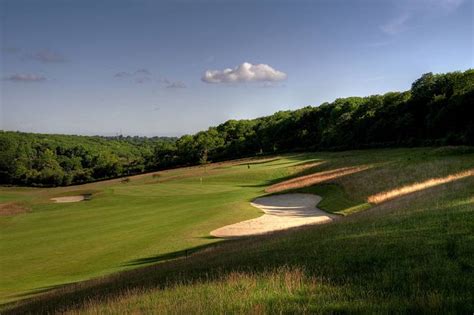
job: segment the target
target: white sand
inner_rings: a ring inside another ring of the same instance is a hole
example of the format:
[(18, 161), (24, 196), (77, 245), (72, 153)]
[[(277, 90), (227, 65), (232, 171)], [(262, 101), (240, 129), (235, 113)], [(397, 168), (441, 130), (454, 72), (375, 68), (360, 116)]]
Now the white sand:
[(79, 195), (75, 196), (69, 196), (52, 198), (50, 199), (58, 203), (64, 203), (77, 202), (85, 200), (85, 196), (83, 195)]
[(315, 206), (320, 202), (321, 197), (312, 194), (293, 193), (263, 197), (255, 199), (251, 205), (262, 210), (265, 214), (258, 218), (253, 219), (222, 227), (211, 232), (212, 236), (224, 238), (240, 237), (263, 234), (276, 231), (312, 224), (320, 224), (332, 222), (336, 216), (326, 213)]

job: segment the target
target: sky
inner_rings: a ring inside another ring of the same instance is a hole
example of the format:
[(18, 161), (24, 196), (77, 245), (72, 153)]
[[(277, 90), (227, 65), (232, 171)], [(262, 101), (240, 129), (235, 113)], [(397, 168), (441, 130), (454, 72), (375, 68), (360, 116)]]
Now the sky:
[(277, 111), (318, 105), (346, 96), (362, 96), (409, 89), (412, 82), (426, 72), (463, 71), (474, 67), (474, 0), (400, 0), (228, 1), (68, 0), (0, 0), (0, 130), (91, 135), (177, 136), (202, 130), (230, 119), (249, 119), (271, 114)]

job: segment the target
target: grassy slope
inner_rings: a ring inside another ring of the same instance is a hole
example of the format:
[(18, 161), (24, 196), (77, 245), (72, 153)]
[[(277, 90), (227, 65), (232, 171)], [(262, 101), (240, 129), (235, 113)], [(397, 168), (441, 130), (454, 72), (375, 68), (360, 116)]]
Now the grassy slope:
[[(0, 264), (2, 271), (2, 280), (0, 286), (0, 300), (6, 301), (20, 298), (26, 295), (47, 289), (53, 286), (82, 280), (130, 268), (147, 262), (147, 258), (176, 252), (217, 241), (208, 237), (210, 231), (216, 228), (260, 215), (259, 211), (249, 205), (249, 201), (262, 193), (266, 181), (288, 175), (292, 171), (289, 166), (301, 163), (301, 156), (289, 156), (282, 159), (251, 165), (250, 169), (240, 162), (214, 165), (203, 168), (186, 168), (152, 174), (133, 177), (129, 183), (124, 184), (117, 180), (71, 187), (51, 189), (0, 188), (0, 202), (18, 202), (32, 209), (29, 213), (5, 217), (0, 216), (1, 242)], [(51, 197), (84, 193), (94, 192), (92, 200), (78, 203), (58, 204), (48, 201)]]
[[(472, 311), (473, 303), (470, 293), (473, 289), (474, 179), (471, 177), (395, 200), (329, 225), (301, 229), (272, 236), (226, 243), (188, 258), (161, 264), (53, 292), (23, 305), (28, 309), (54, 309), (81, 302), (86, 298), (90, 301), (75, 311), (120, 313), (140, 310), (144, 312), (159, 308), (164, 312), (184, 312), (192, 310), (207, 312), (242, 311), (246, 312), (283, 311), (288, 312), (342, 310), (363, 312), (388, 309), (420, 311)], [(224, 205), (225, 210), (234, 202), (247, 210), (248, 217), (256, 214), (246, 207), (246, 201), (262, 191), (261, 185), (269, 184), (273, 179), (286, 176), (296, 169), (285, 169), (290, 165), (318, 158), (327, 161), (311, 170), (302, 170), (301, 174), (349, 166), (370, 164), (371, 169), (333, 180), (335, 185), (320, 185), (309, 189), (326, 197), (327, 203), (319, 205), (328, 210), (345, 214), (353, 211), (354, 207), (366, 208), (364, 200), (372, 194), (433, 177), (443, 176), (474, 167), (474, 155), (434, 155), (432, 149), (412, 149), (408, 150), (380, 150), (317, 154), (294, 157), (291, 164), (289, 158), (255, 165), (248, 171), (246, 165), (219, 168), (214, 175), (210, 169), (205, 183), (217, 190), (201, 203), (202, 198), (196, 197), (192, 200), (184, 196), (176, 196), (189, 211), (173, 207), (173, 217), (184, 211), (177, 227), (190, 219), (183, 218), (204, 211), (203, 217), (214, 218), (206, 213), (226, 200), (223, 196), (232, 195), (232, 191), (222, 192), (230, 186), (239, 187), (233, 199)], [(104, 195), (115, 193), (124, 198), (121, 190), (140, 207), (150, 200), (155, 188), (134, 189), (130, 184), (105, 189)], [(165, 190), (172, 194), (178, 189), (195, 183), (196, 178), (188, 177), (189, 170), (176, 170), (182, 178), (148, 186), (166, 186)], [(153, 226), (160, 221), (137, 220), (142, 224), (133, 232), (140, 235), (142, 242), (149, 243), (162, 230), (167, 226), (154, 230)], [(134, 247), (142, 243), (131, 241), (136, 237), (117, 232), (124, 240), (117, 245), (122, 255), (139, 252)], [(194, 229), (196, 222), (189, 222), (195, 237), (204, 236), (214, 225), (204, 218)], [(229, 216), (220, 217), (221, 222), (239, 220), (240, 208)], [(111, 251), (111, 244), (103, 244), (101, 250)], [(148, 235), (141, 235), (146, 228), (153, 229)], [(56, 210), (40, 208), (37, 213)], [(181, 248), (196, 245), (183, 242)], [(158, 261), (160, 257), (156, 257), (145, 262)], [(24, 250), (17, 250), (19, 256), (24, 255)], [(201, 244), (211, 240), (200, 238)], [(117, 260), (117, 256), (113, 256), (109, 263)], [(141, 211), (135, 214), (140, 219)]]

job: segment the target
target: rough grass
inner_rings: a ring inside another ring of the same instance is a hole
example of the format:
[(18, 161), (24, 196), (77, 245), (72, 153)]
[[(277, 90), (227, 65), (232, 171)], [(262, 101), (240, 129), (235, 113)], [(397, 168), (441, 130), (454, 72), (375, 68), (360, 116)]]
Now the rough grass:
[(351, 198), (347, 195), (342, 187), (336, 184), (322, 184), (313, 186), (301, 188), (294, 190), (295, 192), (310, 193), (318, 195), (323, 196), (323, 198), (317, 206), (321, 209), (328, 212), (336, 214), (345, 215), (362, 211), (369, 209), (371, 207), (370, 203), (363, 200), (356, 200)]
[(464, 171), (454, 174), (448, 175), (448, 176), (432, 178), (424, 181), (411, 184), (387, 191), (376, 194), (368, 197), (368, 202), (377, 204), (406, 195), (412, 193), (419, 191), (425, 190), (429, 188), (460, 180), (461, 179), (474, 176), (474, 169)]
[[(247, 165), (231, 165), (205, 179), (211, 186), (209, 195), (201, 191), (189, 195), (160, 197), (160, 203), (169, 198), (178, 198), (180, 204), (174, 208), (173, 226), (148, 219), (147, 212), (140, 210), (146, 202), (154, 201), (153, 192), (144, 190), (144, 195), (120, 196), (120, 202), (137, 203), (135, 215), (141, 226), (131, 231), (127, 225), (132, 217), (117, 218), (122, 232), (115, 245), (118, 250), (136, 255), (135, 265), (157, 263), (149, 266), (49, 291), (33, 299), (5, 306), (4, 313), (15, 312), (130, 313), (189, 313), (325, 313), (330, 312), (371, 313), (378, 312), (407, 313), (471, 313), (473, 308), (474, 237), (474, 177), (470, 176), (398, 197), (364, 211), (353, 211), (367, 209), (367, 196), (426, 180), (458, 173), (474, 167), (474, 154), (443, 156), (431, 154), (432, 149), (375, 150), (332, 153), (319, 153), (282, 157), (267, 163)], [(238, 219), (234, 215), (248, 210), (246, 199), (263, 192), (264, 187), (292, 177), (359, 165), (372, 165), (370, 169), (334, 179), (331, 183), (307, 188), (325, 198), (319, 206), (336, 213), (354, 213), (327, 226), (308, 227), (250, 239), (226, 242), (188, 253), (189, 258), (161, 261), (186, 255), (186, 251), (156, 251), (154, 255), (137, 255), (134, 246), (141, 246), (126, 233), (142, 236), (139, 241), (149, 244), (156, 233), (162, 238), (168, 233), (180, 233), (175, 220), (181, 215), (203, 216), (201, 223), (190, 222), (189, 229), (212, 230), (208, 212), (223, 202), (224, 208), (236, 206), (237, 212), (222, 214), (221, 221)], [(288, 169), (319, 158), (323, 163), (294, 174)], [(77, 256), (84, 256), (82, 264), (91, 263), (85, 248), (76, 249)], [(84, 233), (107, 233), (109, 222), (101, 229), (96, 226)], [(145, 185), (149, 177), (131, 180), (127, 185)], [(191, 184), (194, 178), (190, 176), (169, 184)], [(214, 186), (229, 185), (240, 189), (224, 192)], [(227, 194), (235, 194), (236, 202), (220, 198)], [(105, 196), (116, 188), (104, 184)], [(187, 212), (179, 212), (180, 207), (192, 208)], [(203, 175), (197, 169), (190, 169), (197, 176)], [(77, 267), (73, 264), (64, 270), (72, 271)], [(34, 212), (12, 217), (31, 216), (38, 209)], [(23, 250), (17, 250), (19, 256), (26, 256)], [(150, 228), (152, 232), (144, 235), (142, 231)], [(85, 227), (74, 226), (76, 233)], [(50, 209), (60, 214), (64, 209)], [(2, 234), (2, 246), (6, 243)], [(157, 183), (150, 186), (167, 185)]]

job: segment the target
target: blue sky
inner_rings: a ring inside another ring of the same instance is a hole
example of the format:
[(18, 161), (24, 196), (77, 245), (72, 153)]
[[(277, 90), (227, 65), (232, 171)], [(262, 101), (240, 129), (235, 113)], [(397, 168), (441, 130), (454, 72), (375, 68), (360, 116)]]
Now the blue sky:
[(461, 0), (259, 1), (143, 1), (0, 0), (1, 38), (0, 129), (50, 133), (114, 135), (120, 133), (128, 135), (179, 135), (196, 132), (229, 119), (254, 118), (280, 110), (293, 109), (354, 95), (363, 96), (410, 88), (410, 84), (423, 73), (462, 70), (474, 67), (473, 29), (474, 11), (472, 0)]

